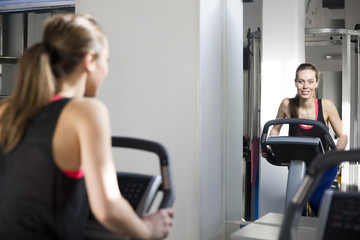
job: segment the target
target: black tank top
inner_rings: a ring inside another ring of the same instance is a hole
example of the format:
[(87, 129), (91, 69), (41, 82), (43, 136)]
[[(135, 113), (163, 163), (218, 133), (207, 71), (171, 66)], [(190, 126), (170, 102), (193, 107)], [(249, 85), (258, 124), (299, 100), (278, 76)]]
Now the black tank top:
[[(323, 145), (325, 151), (329, 150), (329, 146), (326, 140), (322, 131), (319, 127), (307, 127), (297, 124), (289, 124), (289, 136), (301, 136), (318, 137), (320, 138)], [(315, 104), (316, 118), (315, 120), (322, 122), (327, 128), (323, 115), (322, 106), (322, 100), (320, 99), (314, 99)]]
[(52, 153), (52, 140), (59, 116), (63, 109), (70, 99), (61, 99), (50, 104), (42, 109), (39, 113), (30, 123), (22, 139), (17, 146), (9, 153), (4, 155), (0, 150), (0, 240), (10, 239), (33, 240), (51, 239), (68, 240), (83, 239), (84, 231), (89, 213), (89, 208), (85, 186), (83, 178), (79, 179), (70, 178), (63, 174), (60, 169), (56, 166)]

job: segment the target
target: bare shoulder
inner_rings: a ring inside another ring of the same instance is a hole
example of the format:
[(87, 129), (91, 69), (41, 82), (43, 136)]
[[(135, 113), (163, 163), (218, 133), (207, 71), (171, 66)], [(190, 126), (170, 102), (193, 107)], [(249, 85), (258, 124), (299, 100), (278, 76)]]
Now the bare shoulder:
[(94, 98), (83, 98), (79, 99), (73, 99), (69, 104), (69, 108), (81, 114), (96, 114), (109, 112), (105, 104), (99, 100)]
[(280, 106), (279, 106), (276, 118), (282, 118), (289, 117), (290, 113), (289, 107), (290, 99), (288, 98), (284, 98), (280, 104)]
[(284, 98), (281, 103), (282, 106), (288, 107), (290, 102), (290, 98)]
[(284, 112), (288, 112), (287, 111), (289, 108), (290, 102), (290, 98), (284, 98), (281, 103), (279, 109), (280, 109)]
[(329, 121), (334, 121), (334, 119), (340, 119), (339, 116), (338, 110), (337, 109), (333, 102), (329, 99), (322, 99), (322, 103), (324, 118), (326, 121), (331, 120)]
[(73, 105), (78, 107), (85, 108), (106, 108), (105, 104), (101, 101), (95, 98), (87, 98), (83, 97), (85, 98), (73, 99), (71, 102)]
[(322, 99), (322, 103), (323, 109), (324, 112), (331, 115), (331, 114), (336, 113), (337, 113), (337, 110), (333, 102), (329, 99)]
[(324, 108), (328, 108), (333, 107), (335, 106), (333, 102), (329, 99), (322, 99), (322, 104)]
[(94, 98), (84, 98), (80, 99), (75, 99), (71, 100), (65, 110), (68, 119), (72, 121), (76, 120), (77, 122), (81, 124), (85, 122), (92, 123), (101, 123), (105, 121), (108, 121), (109, 115), (108, 109), (107, 108), (105, 104), (99, 100)]

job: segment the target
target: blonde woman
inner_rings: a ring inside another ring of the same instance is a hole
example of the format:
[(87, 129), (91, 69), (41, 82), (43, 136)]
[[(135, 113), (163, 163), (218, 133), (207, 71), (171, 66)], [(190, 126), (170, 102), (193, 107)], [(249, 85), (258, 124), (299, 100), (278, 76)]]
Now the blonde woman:
[(68, 14), (69, 15), (56, 15), (48, 20), (45, 27), (42, 42), (36, 44), (25, 51), (19, 62), (16, 84), (13, 94), (0, 107), (0, 239), (83, 239), (85, 226), (90, 208), (99, 222), (112, 231), (121, 235), (141, 239), (162, 239), (168, 235), (172, 224), (174, 214), (172, 209), (163, 209), (149, 215), (139, 218), (125, 199), (120, 195), (111, 149), (111, 134), (109, 116), (106, 106), (94, 97), (108, 72), (108, 62), (109, 52), (107, 38), (95, 20), (88, 16)]

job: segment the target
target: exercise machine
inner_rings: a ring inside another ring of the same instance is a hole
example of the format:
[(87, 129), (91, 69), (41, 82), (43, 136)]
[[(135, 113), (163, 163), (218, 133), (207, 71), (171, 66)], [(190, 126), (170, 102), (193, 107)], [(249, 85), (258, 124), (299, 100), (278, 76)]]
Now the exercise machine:
[[(162, 198), (158, 208), (165, 208), (170, 207), (173, 205), (175, 197), (169, 158), (165, 147), (159, 143), (142, 139), (123, 137), (112, 137), (112, 146), (116, 148), (125, 148), (150, 152), (151, 153), (155, 153), (159, 159), (161, 176), (148, 175), (144, 174), (133, 173), (117, 172), (117, 176), (120, 190), (121, 193), (129, 202), (138, 215), (141, 216), (149, 211), (152, 206), (157, 195), (160, 191), (162, 194)], [(105, 229), (102, 225), (97, 222), (95, 218), (91, 214), (85, 234), (85, 240), (117, 240), (124, 239)]]
[[(305, 119), (291, 118), (286, 118), (282, 119), (269, 120), (264, 126), (261, 138), (261, 148), (267, 155), (266, 159), (270, 164), (278, 166), (285, 166), (289, 168), (285, 201), (285, 211), (304, 177), (306, 172), (306, 168), (309, 164), (317, 155), (326, 153), (319, 137), (305, 137), (283, 136), (278, 136), (268, 137), (268, 131), (270, 126), (284, 124), (297, 124), (310, 125), (314, 127), (317, 127), (322, 130), (323, 135), (331, 149), (335, 149), (336, 146), (328, 130), (324, 124), (318, 121)], [(268, 145), (271, 149), (271, 151), (268, 150)]]
[[(360, 192), (334, 192), (332, 189), (325, 192), (321, 204), (318, 228), (316, 230), (316, 240), (333, 240), (337, 239), (352, 240), (359, 239), (360, 233)], [(279, 236), (279, 240), (296, 240), (297, 232), (296, 226), (298, 225), (302, 210), (308, 200), (311, 196), (326, 170), (337, 165), (342, 162), (356, 162), (360, 161), (360, 150), (352, 150), (350, 151), (333, 151), (326, 154), (317, 156), (309, 166), (305, 177), (295, 195), (289, 205), (282, 222)]]
[(231, 240), (296, 240), (355, 240), (359, 239), (360, 233), (360, 192), (339, 192), (332, 190), (327, 190), (322, 199), (319, 217), (305, 217), (301, 215), (304, 207), (312, 195), (324, 174), (328, 169), (336, 166), (342, 162), (354, 163), (360, 161), (360, 150), (352, 150), (350, 151), (332, 151), (325, 153), (325, 155), (320, 154), (311, 162), (307, 169), (306, 174), (302, 182), (295, 195), (292, 199), (285, 214), (277, 213), (269, 213), (262, 217), (231, 234)]

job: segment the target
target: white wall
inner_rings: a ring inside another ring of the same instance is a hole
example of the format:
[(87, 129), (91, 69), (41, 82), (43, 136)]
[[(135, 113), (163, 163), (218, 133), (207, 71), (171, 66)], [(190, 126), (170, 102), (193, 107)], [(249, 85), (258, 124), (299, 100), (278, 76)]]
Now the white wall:
[(76, 4), (76, 12), (89, 13), (97, 19), (107, 32), (110, 44), (110, 73), (100, 92), (99, 97), (109, 108), (111, 115), (112, 131), (114, 135), (130, 136), (158, 141), (165, 145), (171, 157), (176, 191), (175, 209), (176, 215), (174, 226), (170, 239), (176, 239), (176, 236), (182, 236), (186, 239), (199, 239), (200, 233), (200, 183), (199, 140), (200, 134), (199, 91), (199, 37), (198, 33), (199, 3), (191, 0), (178, 2), (157, 0), (158, 1), (116, 1), (78, 0)]
[[(262, 126), (268, 121), (275, 118), (278, 108), (283, 98), (295, 96), (295, 84), (294, 86), (295, 71), (299, 63), (304, 62), (304, 29), (305, 15), (304, 0), (274, 0), (272, 1), (263, 1), (263, 12), (262, 47), (263, 51), (262, 60), (262, 73), (261, 116), (261, 124)], [(259, 210), (259, 218), (269, 212), (283, 212), (287, 177), (287, 169), (270, 165), (265, 159), (261, 159), (260, 163)]]
[[(109, 107), (113, 134), (143, 138), (158, 141), (165, 145), (171, 157), (176, 190), (175, 208), (176, 214), (174, 225), (169, 239), (202, 239), (207, 240), (224, 238), (224, 195), (223, 164), (227, 152), (239, 152), (233, 148), (228, 151), (222, 150), (226, 147), (223, 140), (226, 136), (224, 122), (224, 107), (228, 107), (223, 94), (224, 77), (223, 64), (227, 62), (224, 59), (223, 25), (225, 0), (207, 0), (201, 1), (185, 0), (181, 1), (167, 0), (144, 1), (134, 0), (110, 0), (106, 1), (86, 0), (77, 0), (76, 5), (76, 12), (90, 14), (96, 18), (107, 32), (110, 44), (110, 74), (101, 89), (99, 97)], [(242, 112), (242, 100), (237, 105), (232, 103), (233, 113)], [(134, 167), (135, 163), (122, 163), (117, 166), (121, 170)], [(156, 168), (145, 162), (139, 169)], [(238, 62), (238, 69), (242, 70), (242, 62)], [(241, 143), (231, 142), (241, 149)], [(242, 153), (241, 150), (238, 157), (241, 161)], [(240, 71), (235, 69), (232, 74)], [(241, 78), (239, 74), (232, 75)], [(241, 84), (243, 79), (237, 79)], [(241, 118), (238, 124), (242, 126)], [(243, 13), (238, 12), (238, 17)]]

